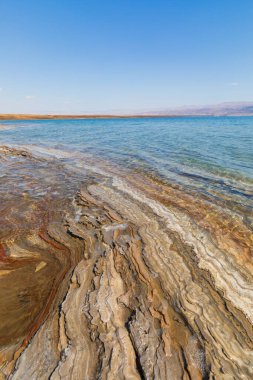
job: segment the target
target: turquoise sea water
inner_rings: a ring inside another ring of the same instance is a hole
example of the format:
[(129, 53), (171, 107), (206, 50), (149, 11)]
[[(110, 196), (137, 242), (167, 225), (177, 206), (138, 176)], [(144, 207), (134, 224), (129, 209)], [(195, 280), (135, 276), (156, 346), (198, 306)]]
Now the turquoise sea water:
[(65, 120), (15, 121), (0, 121), (0, 144), (19, 145), (33, 145), (86, 153), (132, 168), (137, 168), (156, 175), (166, 180), (208, 191), (213, 194), (217, 191), (237, 195), (250, 202), (253, 192), (253, 117), (184, 117), (180, 118), (148, 118), (118, 119)]

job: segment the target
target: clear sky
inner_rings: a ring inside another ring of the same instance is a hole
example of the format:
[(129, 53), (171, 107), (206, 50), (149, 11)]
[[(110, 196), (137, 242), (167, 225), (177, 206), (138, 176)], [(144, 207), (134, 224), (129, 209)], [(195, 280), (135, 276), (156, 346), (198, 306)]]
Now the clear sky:
[(253, 101), (253, 0), (0, 0), (0, 113), (75, 113), (154, 110), (184, 105), (212, 104), (227, 101)]

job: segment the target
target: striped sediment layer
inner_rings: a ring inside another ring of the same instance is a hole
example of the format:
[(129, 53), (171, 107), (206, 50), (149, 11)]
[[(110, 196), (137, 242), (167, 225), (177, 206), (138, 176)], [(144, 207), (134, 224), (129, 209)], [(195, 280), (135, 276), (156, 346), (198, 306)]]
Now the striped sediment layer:
[(112, 167), (86, 165), (86, 171), (76, 170), (64, 161), (34, 155), (26, 151), (2, 147), (0, 164), (6, 175), (1, 178), (0, 251), (0, 310), (1, 378), (6, 379), (147, 379), (253, 379), (253, 311), (252, 210), (248, 205), (222, 197), (212, 198), (163, 183), (154, 178)]

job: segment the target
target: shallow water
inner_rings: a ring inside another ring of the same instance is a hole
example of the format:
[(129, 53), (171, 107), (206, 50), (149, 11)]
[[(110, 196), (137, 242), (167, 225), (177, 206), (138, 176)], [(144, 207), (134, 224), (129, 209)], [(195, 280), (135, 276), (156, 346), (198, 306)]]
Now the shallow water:
[(182, 118), (155, 118), (72, 120), (3, 121), (0, 133), (0, 144), (23, 145), (27, 146), (34, 145), (46, 148), (56, 148), (63, 151), (80, 152), (110, 161), (130, 168), (134, 168), (159, 177), (166, 181), (172, 182), (187, 186), (216, 197), (217, 193), (237, 199), (243, 203), (250, 204), (253, 188), (253, 117), (184, 117)]

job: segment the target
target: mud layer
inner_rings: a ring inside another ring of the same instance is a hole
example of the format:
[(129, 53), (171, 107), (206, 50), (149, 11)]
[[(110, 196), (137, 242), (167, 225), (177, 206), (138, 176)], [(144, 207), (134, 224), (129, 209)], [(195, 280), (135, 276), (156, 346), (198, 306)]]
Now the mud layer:
[(87, 162), (78, 170), (64, 161), (34, 155), (30, 152), (1, 147), (1, 172), (6, 174), (1, 177), (0, 238), (0, 336), (1, 379), (39, 379), (170, 379), (174, 380), (185, 379), (253, 379), (253, 321), (252, 208), (231, 198), (217, 197), (216, 202), (211, 198), (163, 183), (138, 173), (132, 173), (102, 164), (96, 167)]

